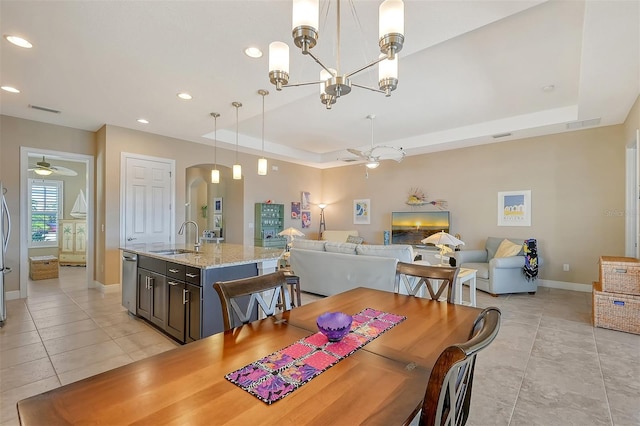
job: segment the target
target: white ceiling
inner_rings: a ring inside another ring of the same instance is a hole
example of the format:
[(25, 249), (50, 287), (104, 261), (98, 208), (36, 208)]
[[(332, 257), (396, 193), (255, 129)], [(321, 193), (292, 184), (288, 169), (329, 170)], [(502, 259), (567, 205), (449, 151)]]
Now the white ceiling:
[[(0, 28), (3, 34), (19, 35), (33, 42), (33, 49), (19, 49), (2, 38), (0, 84), (20, 88), (20, 95), (0, 91), (1, 114), (93, 131), (109, 124), (212, 145), (213, 120), (208, 113), (218, 111), (218, 145), (234, 149), (236, 121), (232, 101), (241, 101), (239, 150), (256, 154), (261, 150), (262, 99), (257, 90), (266, 88), (265, 145), (270, 157), (323, 168), (346, 164), (336, 159), (350, 157), (345, 148), (367, 149), (371, 139), (369, 114), (375, 114), (375, 143), (402, 147), (411, 155), (497, 141), (491, 135), (512, 133), (500, 141), (567, 131), (567, 123), (600, 118), (600, 126), (622, 123), (640, 92), (640, 1), (526, 1), (429, 1), (405, 0), (405, 45), (399, 59), (400, 86), (390, 97), (355, 87), (328, 112), (319, 101), (317, 85), (289, 88), (277, 92), (268, 80), (268, 43), (277, 40), (289, 43), (291, 50), (290, 83), (317, 80), (320, 68), (311, 58), (302, 56), (290, 40), (291, 2), (287, 1), (0, 1)], [(377, 1), (353, 0), (360, 28), (352, 17), (349, 2), (342, 1), (342, 72), (349, 72), (377, 58)], [(326, 19), (321, 17), (320, 39), (313, 52), (330, 66), (335, 65), (335, 3)], [(376, 87), (377, 68), (352, 78), (357, 83)], [(242, 51), (251, 44), (266, 52), (261, 59), (249, 59)], [(182, 101), (175, 95), (184, 90), (194, 95), (193, 101)], [(60, 110), (60, 115), (35, 110), (29, 104)], [(146, 126), (135, 122), (142, 116), (151, 122)], [(549, 92), (541, 90), (550, 84), (556, 88)]]

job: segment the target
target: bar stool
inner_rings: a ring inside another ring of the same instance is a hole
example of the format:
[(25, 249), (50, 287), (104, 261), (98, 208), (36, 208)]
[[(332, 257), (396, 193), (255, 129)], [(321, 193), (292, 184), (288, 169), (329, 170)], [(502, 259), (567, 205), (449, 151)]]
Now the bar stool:
[[(281, 269), (284, 271), (286, 283), (289, 285), (289, 291), (291, 295), (291, 301), (292, 307), (300, 306), (302, 305), (301, 300), (300, 284), (300, 280), (298, 276), (294, 274), (290, 267), (286, 267)], [(295, 295), (295, 301), (294, 298), (294, 293)]]

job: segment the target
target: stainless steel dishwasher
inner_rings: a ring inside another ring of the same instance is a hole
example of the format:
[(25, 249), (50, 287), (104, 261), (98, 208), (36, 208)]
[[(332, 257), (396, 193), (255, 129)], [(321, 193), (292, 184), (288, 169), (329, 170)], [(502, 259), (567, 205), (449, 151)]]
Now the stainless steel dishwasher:
[(122, 258), (122, 305), (130, 311), (133, 315), (137, 315), (137, 293), (136, 289), (137, 285), (137, 254), (131, 252), (123, 251)]

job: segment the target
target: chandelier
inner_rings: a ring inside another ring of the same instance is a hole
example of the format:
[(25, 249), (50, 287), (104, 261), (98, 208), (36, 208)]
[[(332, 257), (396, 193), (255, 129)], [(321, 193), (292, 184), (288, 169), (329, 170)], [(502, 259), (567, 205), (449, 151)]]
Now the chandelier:
[[(341, 1), (337, 0), (337, 53), (336, 68), (329, 68), (310, 51), (318, 42), (319, 0), (293, 0), (292, 27), (292, 35), (295, 45), (301, 49), (303, 55), (309, 55), (321, 66), (320, 77), (317, 81), (289, 84), (289, 46), (285, 43), (277, 41), (273, 42), (269, 45), (269, 74), (270, 82), (276, 86), (276, 90), (280, 91), (284, 87), (291, 87), (315, 84), (320, 84), (320, 100), (329, 110), (339, 97), (350, 93), (353, 86), (382, 93), (389, 97), (398, 84), (398, 58), (397, 53), (401, 51), (404, 43), (404, 5), (402, 0), (384, 0), (379, 8), (379, 43), (381, 54), (379, 58), (351, 72), (343, 74), (340, 69), (340, 43), (341, 39), (340, 26), (341, 15), (340, 10)], [(351, 77), (358, 73), (371, 67), (378, 64), (378, 88), (361, 85), (352, 82)]]

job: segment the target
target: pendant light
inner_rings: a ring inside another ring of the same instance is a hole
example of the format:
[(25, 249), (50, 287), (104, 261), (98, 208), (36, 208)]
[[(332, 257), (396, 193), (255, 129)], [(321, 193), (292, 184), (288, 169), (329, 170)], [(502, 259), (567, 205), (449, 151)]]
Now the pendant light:
[(258, 161), (258, 175), (262, 176), (267, 175), (268, 168), (268, 164), (267, 160), (264, 156), (264, 134), (265, 112), (265, 96), (269, 94), (268, 90), (261, 89), (257, 91), (262, 97), (262, 157)]
[(238, 112), (240, 107), (242, 107), (242, 103), (236, 101), (231, 104), (236, 108), (236, 160), (233, 166), (232, 171), (233, 179), (238, 180), (242, 179), (242, 171), (241, 166), (238, 161), (238, 148), (239, 126), (239, 114)]
[(219, 113), (213, 112), (209, 114), (214, 118), (214, 168), (211, 172), (211, 183), (220, 183), (220, 172), (217, 168), (217, 119), (220, 115)]

